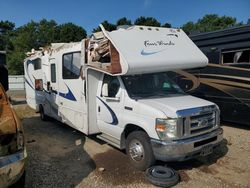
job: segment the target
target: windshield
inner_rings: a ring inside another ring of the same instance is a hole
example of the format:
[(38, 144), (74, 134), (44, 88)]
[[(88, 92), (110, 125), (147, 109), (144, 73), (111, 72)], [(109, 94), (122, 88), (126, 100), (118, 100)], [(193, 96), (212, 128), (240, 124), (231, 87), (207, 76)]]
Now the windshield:
[(180, 95), (184, 95), (185, 93), (181, 90), (179, 86), (170, 79), (168, 78), (167, 73), (154, 73), (152, 74), (135, 75), (127, 76), (122, 76), (122, 79), (127, 90), (128, 94), (131, 98), (138, 98), (157, 97), (166, 97)]

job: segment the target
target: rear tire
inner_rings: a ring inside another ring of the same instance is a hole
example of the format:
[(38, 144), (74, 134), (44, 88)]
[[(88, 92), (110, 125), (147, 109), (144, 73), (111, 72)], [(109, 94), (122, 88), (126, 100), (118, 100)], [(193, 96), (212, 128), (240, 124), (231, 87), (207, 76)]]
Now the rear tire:
[(46, 121), (48, 118), (46, 114), (45, 116), (44, 110), (42, 105), (39, 105), (39, 107), (40, 117), (42, 121)]
[(152, 149), (149, 136), (143, 131), (136, 131), (129, 134), (126, 141), (126, 152), (128, 156), (130, 163), (137, 169), (143, 171), (150, 167), (151, 166), (155, 163), (155, 158)]

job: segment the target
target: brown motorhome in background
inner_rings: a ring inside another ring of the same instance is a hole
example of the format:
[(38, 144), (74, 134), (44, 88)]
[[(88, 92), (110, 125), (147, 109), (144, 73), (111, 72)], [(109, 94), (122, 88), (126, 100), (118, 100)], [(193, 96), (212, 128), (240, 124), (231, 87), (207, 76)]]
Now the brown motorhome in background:
[(178, 71), (169, 75), (175, 78), (179, 85), (188, 93), (215, 102), (220, 107), (222, 120), (250, 125), (250, 23), (242, 26), (225, 29), (212, 32), (202, 33), (189, 36), (193, 41), (203, 52), (209, 58), (209, 64), (206, 68), (192, 70)]

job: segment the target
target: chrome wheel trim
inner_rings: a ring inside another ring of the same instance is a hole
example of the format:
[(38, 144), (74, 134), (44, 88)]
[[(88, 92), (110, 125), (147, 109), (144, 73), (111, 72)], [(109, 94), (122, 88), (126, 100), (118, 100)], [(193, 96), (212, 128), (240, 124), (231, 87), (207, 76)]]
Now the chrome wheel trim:
[(139, 140), (135, 139), (133, 139), (129, 144), (129, 154), (132, 159), (133, 160), (138, 162), (143, 160), (145, 155), (144, 149), (143, 146)]

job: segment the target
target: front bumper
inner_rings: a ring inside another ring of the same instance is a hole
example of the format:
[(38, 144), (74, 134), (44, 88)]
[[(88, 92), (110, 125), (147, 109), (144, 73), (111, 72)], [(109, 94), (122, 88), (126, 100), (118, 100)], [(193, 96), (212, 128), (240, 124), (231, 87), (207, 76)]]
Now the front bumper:
[(166, 161), (182, 161), (187, 160), (196, 156), (201, 155), (202, 152), (204, 147), (207, 146), (211, 147), (213, 149), (218, 146), (221, 142), (223, 138), (223, 132), (222, 128), (219, 128), (211, 132), (203, 135), (176, 141), (163, 141), (152, 139), (151, 138), (151, 143), (152, 147), (155, 157), (157, 160)]
[(1, 157), (0, 158), (0, 187), (7, 187), (15, 183), (22, 175), (24, 171), (25, 161), (25, 160), (27, 156), (26, 149), (19, 151), (17, 153)]

